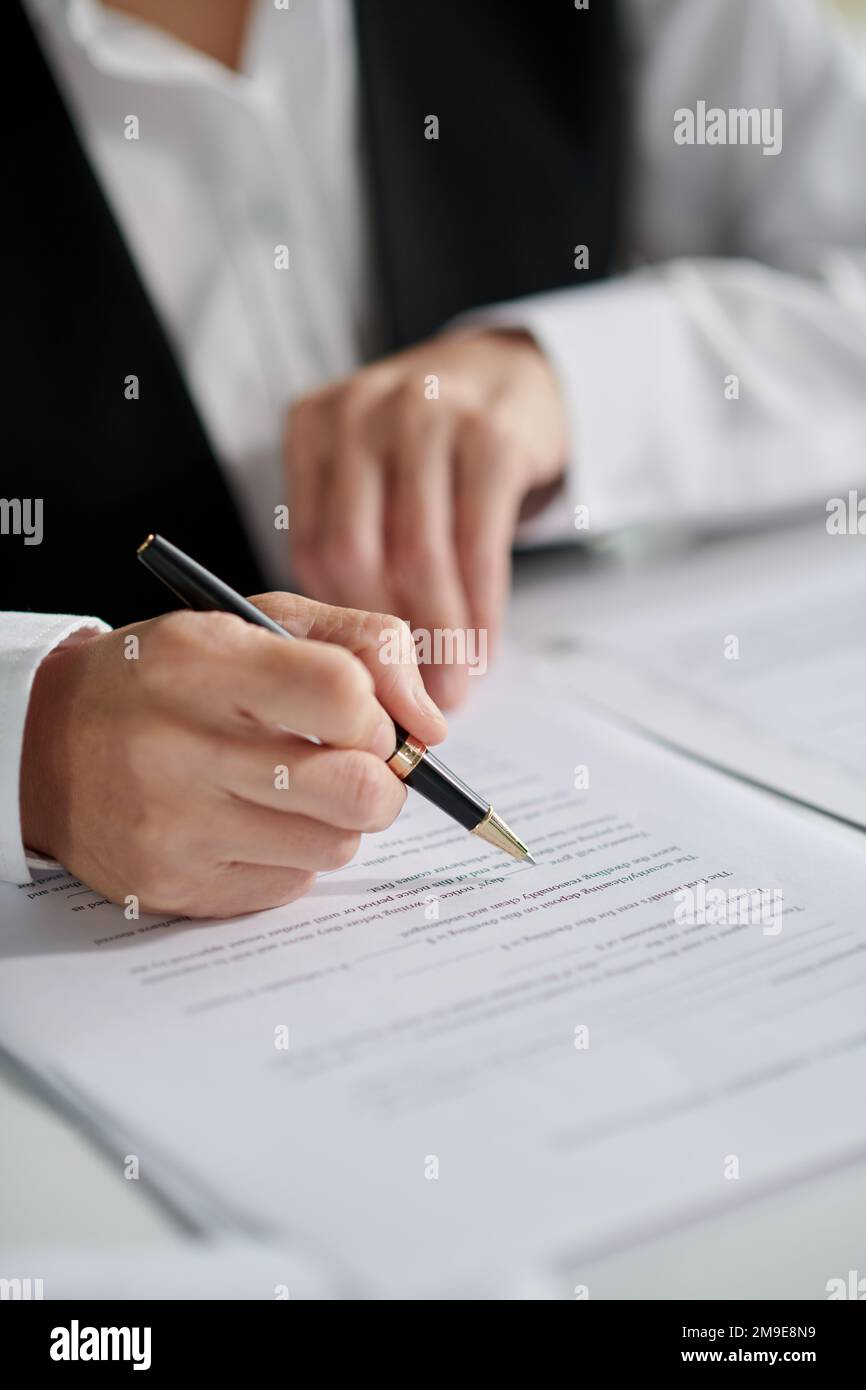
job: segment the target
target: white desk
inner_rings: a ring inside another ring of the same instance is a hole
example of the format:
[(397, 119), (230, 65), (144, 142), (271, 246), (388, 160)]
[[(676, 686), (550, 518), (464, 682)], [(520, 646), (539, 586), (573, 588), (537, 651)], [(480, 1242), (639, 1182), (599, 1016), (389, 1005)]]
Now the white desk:
[[(809, 1178), (782, 1191), (734, 1206), (587, 1265), (581, 1276), (592, 1298), (824, 1298), (826, 1281), (854, 1270), (866, 1277), (866, 1154), (844, 1167)], [(70, 1124), (25, 1090), (6, 1068), (0, 1067), (0, 1246), (4, 1250), (61, 1250), (80, 1255), (82, 1265), (98, 1264), (101, 1257), (121, 1255), (133, 1270), (150, 1259), (189, 1249), (188, 1238), (139, 1183), (129, 1181)], [(654, 562), (649, 570), (592, 565), (570, 557), (545, 557), (520, 566), (512, 619), (513, 632), (535, 646), (549, 646), (576, 629), (576, 616), (589, 605), (598, 615), (640, 593), (645, 603), (675, 592), (686, 565), (692, 584), (702, 575), (753, 572), (757, 579), (824, 539), (814, 524), (795, 532), (716, 543), (687, 559)], [(840, 826), (839, 833), (866, 847), (866, 836)], [(115, 1292), (106, 1271), (105, 1297)], [(560, 583), (552, 590), (548, 581), (557, 575)]]

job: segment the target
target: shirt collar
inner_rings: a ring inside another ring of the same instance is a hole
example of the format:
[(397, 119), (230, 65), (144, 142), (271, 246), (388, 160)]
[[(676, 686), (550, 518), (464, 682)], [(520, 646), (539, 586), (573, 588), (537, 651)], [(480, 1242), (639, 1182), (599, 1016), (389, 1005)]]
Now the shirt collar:
[(190, 83), (216, 85), (231, 91), (247, 84), (246, 76), (228, 70), (224, 66), (157, 27), (93, 0), (26, 0), (34, 17), (53, 31), (60, 40), (77, 47), (100, 72), (126, 80), (165, 86)]

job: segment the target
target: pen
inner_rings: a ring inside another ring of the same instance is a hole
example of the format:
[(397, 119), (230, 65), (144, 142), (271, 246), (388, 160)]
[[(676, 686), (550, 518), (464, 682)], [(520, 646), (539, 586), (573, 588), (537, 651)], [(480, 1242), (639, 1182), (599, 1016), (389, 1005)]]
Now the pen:
[[(395, 724), (397, 747), (387, 762), (394, 774), (466, 829), (520, 861), (536, 862), (526, 846), (498, 815), (490, 804), (467, 786), (417, 739)], [(224, 611), (237, 615), (286, 639), (295, 640), (293, 635), (214, 575), (162, 537), (150, 533), (138, 549), (138, 559), (191, 609)]]

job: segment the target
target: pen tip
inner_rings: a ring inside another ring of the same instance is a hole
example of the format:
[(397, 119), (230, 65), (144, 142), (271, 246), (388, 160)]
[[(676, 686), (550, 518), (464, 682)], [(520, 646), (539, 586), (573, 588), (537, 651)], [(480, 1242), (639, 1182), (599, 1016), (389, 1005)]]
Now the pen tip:
[(527, 861), (533, 865), (537, 865), (537, 861), (532, 854), (532, 853), (527, 850), (525, 857)]
[(534, 863), (528, 848), (497, 814), (491, 806), (483, 820), (472, 832), (490, 844), (504, 851), (519, 861), (529, 860)]

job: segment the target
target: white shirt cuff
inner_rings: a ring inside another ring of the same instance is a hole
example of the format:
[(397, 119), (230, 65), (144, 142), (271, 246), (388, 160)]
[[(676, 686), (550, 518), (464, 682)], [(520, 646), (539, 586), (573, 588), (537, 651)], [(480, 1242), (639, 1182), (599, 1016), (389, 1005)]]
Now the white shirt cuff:
[(552, 500), (549, 526), (558, 526), (565, 540), (567, 519), (571, 539), (590, 541), (627, 527), (669, 520), (673, 499), (662, 487), (649, 462), (664, 451), (664, 442), (653, 433), (683, 410), (678, 400), (660, 400), (664, 385), (670, 385), (671, 374), (657, 371), (657, 363), (675, 361), (680, 339), (669, 296), (654, 276), (637, 272), (574, 290), (556, 291), (501, 307), (512, 324), (529, 332), (549, 359), (559, 383), (566, 411), (568, 439), (566, 482), (562, 495)]
[(566, 291), (565, 310), (563, 314), (563, 291), (556, 291), (473, 310), (454, 321), (454, 329), (521, 330), (530, 335), (547, 358), (557, 380), (566, 413), (567, 459), (562, 484), (542, 509), (530, 519), (519, 524), (513, 545), (519, 550), (592, 539), (588, 531), (575, 523), (582, 503), (577, 429), (578, 404), (574, 378), (574, 353), (570, 346), (575, 310), (573, 293)]
[[(8, 612), (0, 615), (0, 880), (24, 884), (31, 881), (27, 852), (23, 844), (20, 815), (20, 773), (23, 739), (31, 688), (36, 671), (45, 656), (76, 633), (89, 629), (101, 632), (111, 631), (100, 619), (90, 617)], [(32, 867), (50, 867), (53, 861), (31, 856)]]
[[(664, 514), (643, 465), (646, 422), (659, 414), (653, 395), (656, 386), (649, 364), (670, 345), (661, 341), (669, 311), (663, 291), (651, 278), (633, 275), (573, 289), (558, 290), (480, 309), (461, 317), (454, 326), (524, 330), (532, 336), (549, 361), (557, 379), (566, 412), (568, 447), (564, 484), (538, 516), (518, 527), (517, 546), (593, 540), (602, 534)], [(644, 397), (636, 401), (633, 393), (643, 383)]]

